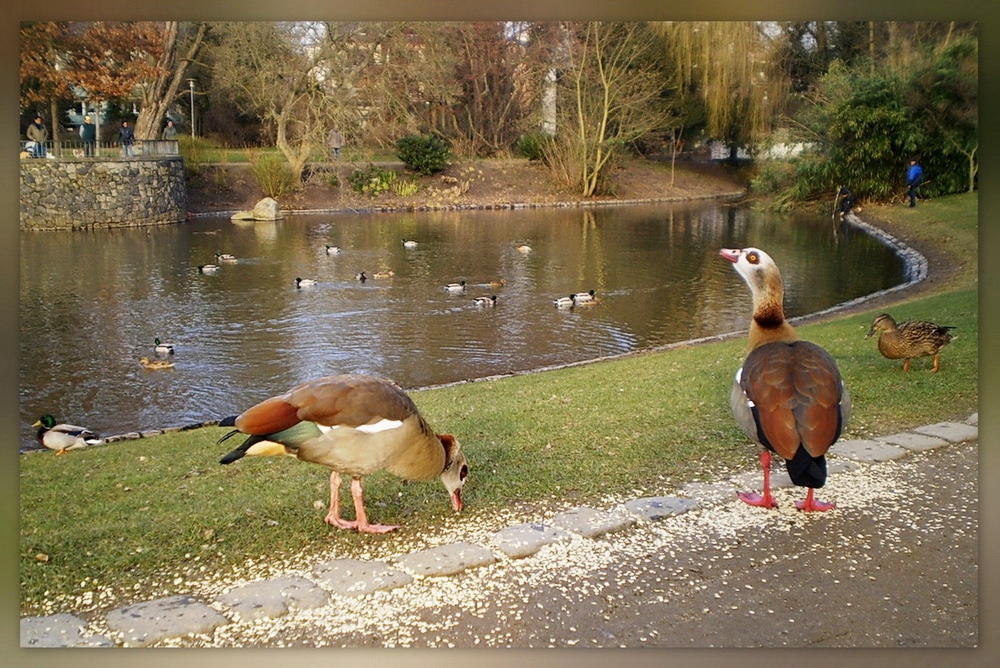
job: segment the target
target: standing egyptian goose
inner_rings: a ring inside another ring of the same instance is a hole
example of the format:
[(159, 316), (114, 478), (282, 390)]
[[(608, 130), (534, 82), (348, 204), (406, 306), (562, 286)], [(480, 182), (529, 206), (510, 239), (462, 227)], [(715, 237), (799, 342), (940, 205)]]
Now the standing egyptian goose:
[(62, 423), (57, 423), (56, 419), (50, 414), (45, 414), (31, 426), (38, 429), (37, 436), (40, 443), (46, 448), (56, 451), (56, 455), (62, 455), (67, 451), (102, 443), (100, 439), (96, 433), (84, 427)]
[(793, 484), (809, 488), (806, 499), (795, 504), (802, 511), (826, 511), (835, 505), (814, 499), (814, 489), (824, 486), (827, 475), (825, 454), (840, 436), (850, 414), (850, 399), (834, 359), (820, 346), (800, 339), (792, 325), (785, 320), (783, 309), (783, 286), (779, 269), (770, 256), (757, 248), (721, 249), (721, 256), (731, 262), (750, 288), (753, 296), (753, 315), (749, 330), (749, 354), (736, 374), (730, 401), (735, 419), (748, 437), (761, 446), (760, 459), (764, 474), (763, 495), (739, 492), (739, 497), (748, 504), (768, 508), (777, 506), (770, 491), (770, 453), (774, 452), (785, 460), (786, 467)]
[(875, 318), (870, 329), (865, 338), (868, 339), (878, 332), (878, 348), (881, 354), (888, 359), (904, 359), (903, 371), (909, 371), (911, 359), (933, 355), (933, 364), (931, 372), (936, 372), (940, 369), (939, 350), (957, 337), (950, 332), (956, 327), (942, 326), (927, 321), (909, 321), (897, 324), (890, 314), (882, 313)]
[[(368, 533), (382, 533), (394, 530), (397, 526), (369, 523), (364, 506), (361, 477), (382, 470), (408, 480), (428, 480), (439, 476), (449, 493), (454, 511), (462, 510), (461, 490), (468, 474), (468, 466), (459, 442), (451, 435), (434, 433), (408, 395), (390, 381), (365, 375), (335, 375), (300, 384), (285, 393), (266, 400), (233, 417), (220, 421), (220, 426), (235, 426), (235, 430), (222, 437), (221, 442), (238, 433), (250, 435), (240, 446), (223, 457), (219, 463), (228, 464), (246, 455), (267, 455), (286, 454), (330, 468), (330, 506), (325, 521), (333, 526)], [(339, 491), (342, 473), (350, 477), (356, 517), (354, 521), (341, 518), (339, 511)]]

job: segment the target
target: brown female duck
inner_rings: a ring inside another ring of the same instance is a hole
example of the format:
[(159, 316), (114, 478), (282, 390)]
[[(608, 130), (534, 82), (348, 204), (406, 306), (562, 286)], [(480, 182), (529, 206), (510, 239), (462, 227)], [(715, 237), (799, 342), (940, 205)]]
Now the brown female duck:
[(934, 355), (932, 372), (938, 372), (940, 365), (939, 350), (957, 337), (949, 332), (956, 327), (938, 325), (924, 321), (910, 321), (897, 324), (889, 314), (883, 313), (875, 318), (865, 338), (868, 339), (879, 331), (878, 348), (883, 356), (889, 359), (904, 359), (903, 370), (908, 372), (911, 359)]

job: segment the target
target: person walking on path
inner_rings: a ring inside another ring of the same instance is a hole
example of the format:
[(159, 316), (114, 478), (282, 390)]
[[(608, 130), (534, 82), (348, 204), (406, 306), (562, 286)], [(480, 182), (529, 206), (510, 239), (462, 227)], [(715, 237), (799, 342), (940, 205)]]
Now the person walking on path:
[(343, 145), (343, 135), (336, 126), (330, 132), (328, 138), (329, 143), (332, 155), (334, 160), (339, 160), (340, 156), (340, 151)]
[(173, 121), (169, 120), (168, 119), (167, 124), (162, 133), (162, 139), (167, 140), (172, 140), (176, 139), (177, 133), (176, 127), (174, 125)]
[(133, 156), (134, 133), (133, 129), (129, 126), (128, 121), (122, 121), (119, 137), (122, 148), (123, 156)]
[(46, 143), (48, 139), (48, 131), (44, 124), (41, 116), (37, 114), (33, 122), (28, 127), (26, 133), (27, 139), (35, 143), (31, 151), (34, 157), (41, 158), (46, 157)]
[(910, 163), (907, 173), (907, 180), (909, 203), (909, 207), (916, 207), (917, 190), (923, 181), (923, 171), (917, 158), (913, 158)]
[(84, 122), (80, 127), (80, 134), (84, 149), (84, 153), (85, 157), (94, 157), (96, 152), (96, 126), (89, 115), (84, 117)]

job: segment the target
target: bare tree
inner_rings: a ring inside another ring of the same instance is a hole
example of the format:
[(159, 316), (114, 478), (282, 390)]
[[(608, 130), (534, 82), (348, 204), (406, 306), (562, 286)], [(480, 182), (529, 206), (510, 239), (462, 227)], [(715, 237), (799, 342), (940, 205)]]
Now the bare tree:
[(135, 123), (135, 135), (141, 139), (157, 139), (165, 116), (170, 107), (176, 100), (189, 68), (196, 58), (207, 31), (207, 24), (203, 23), (198, 24), (186, 47), (184, 55), (180, 55), (181, 43), (181, 24), (171, 21), (163, 24), (162, 43), (154, 76), (141, 84), (139, 89), (141, 108)]
[(593, 196), (602, 190), (607, 172), (624, 146), (662, 124), (668, 117), (659, 102), (663, 84), (653, 60), (654, 35), (642, 23), (590, 23), (566, 25), (564, 68), (560, 75), (559, 123), (556, 136), (547, 143), (546, 160), (558, 178), (569, 186), (578, 188), (583, 196)]

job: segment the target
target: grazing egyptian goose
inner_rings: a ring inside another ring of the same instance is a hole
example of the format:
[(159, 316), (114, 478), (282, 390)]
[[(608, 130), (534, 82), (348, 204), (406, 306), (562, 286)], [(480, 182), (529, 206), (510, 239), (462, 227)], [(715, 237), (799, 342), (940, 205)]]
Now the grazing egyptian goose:
[(402, 245), (406, 248), (411, 249), (418, 247), (418, 242), (412, 240), (408, 240), (404, 238), (402, 241)]
[(948, 326), (941, 326), (925, 321), (909, 321), (897, 324), (889, 314), (883, 313), (875, 318), (865, 338), (868, 339), (879, 331), (878, 348), (883, 356), (889, 359), (904, 359), (903, 370), (909, 371), (911, 359), (933, 355), (933, 364), (931, 372), (936, 372), (940, 369), (939, 350), (957, 337), (949, 332), (956, 327)]
[(474, 298), (474, 302), (477, 306), (484, 307), (492, 307), (496, 305), (497, 298), (496, 294), (488, 297), (484, 296), (479, 296)]
[(800, 340), (793, 326), (785, 320), (783, 309), (783, 286), (779, 269), (770, 256), (757, 248), (721, 249), (721, 256), (731, 262), (750, 288), (753, 296), (753, 314), (749, 330), (749, 354), (736, 374), (730, 400), (735, 419), (746, 435), (762, 447), (760, 458), (764, 478), (763, 495), (739, 492), (739, 497), (748, 504), (768, 508), (777, 506), (770, 491), (770, 453), (774, 452), (784, 459), (792, 483), (809, 488), (806, 499), (795, 504), (802, 511), (826, 511), (836, 505), (814, 499), (814, 489), (824, 486), (827, 475), (825, 453), (836, 442), (849, 418), (851, 403), (835, 361), (823, 348), (811, 342)]
[(233, 263), (237, 262), (237, 259), (233, 254), (217, 252), (215, 256), (218, 262)]
[(214, 274), (218, 272), (220, 266), (213, 264), (207, 264), (205, 265), (199, 265), (197, 268), (199, 273), (206, 274)]
[(56, 451), (56, 455), (61, 455), (70, 450), (77, 449), (102, 443), (97, 434), (87, 428), (63, 423), (58, 423), (51, 414), (45, 414), (31, 426), (38, 428), (37, 435), (39, 442), (46, 448)]
[(444, 288), (447, 291), (454, 294), (464, 293), (466, 289), (466, 280), (461, 280), (460, 282), (447, 284)]
[(337, 255), (341, 253), (342, 249), (339, 246), (327, 245), (325, 247), (325, 251), (327, 255)]
[(176, 365), (174, 362), (163, 360), (151, 360), (147, 357), (141, 357), (139, 361), (143, 367), (149, 370), (158, 370), (172, 368)]
[(308, 288), (317, 285), (317, 281), (313, 279), (304, 279), (298, 276), (295, 280), (296, 288), (300, 289), (303, 288)]
[[(219, 463), (228, 464), (246, 455), (267, 455), (286, 454), (330, 468), (330, 505), (325, 521), (333, 526), (368, 533), (382, 533), (394, 530), (397, 526), (370, 523), (364, 507), (361, 476), (384, 470), (407, 480), (428, 480), (439, 476), (450, 495), (452, 506), (457, 512), (462, 509), (462, 489), (468, 474), (468, 466), (459, 442), (451, 435), (434, 433), (408, 395), (391, 381), (364, 375), (334, 375), (301, 384), (283, 394), (267, 399), (236, 416), (219, 421), (221, 426), (234, 426), (235, 430), (224, 436), (219, 443), (240, 432), (249, 436), (240, 446), (223, 457)], [(350, 477), (356, 520), (341, 519), (339, 511), (339, 490), (342, 473)]]
[(174, 354), (175, 350), (174, 344), (166, 343), (162, 342), (159, 338), (154, 338), (154, 352), (161, 354)]

